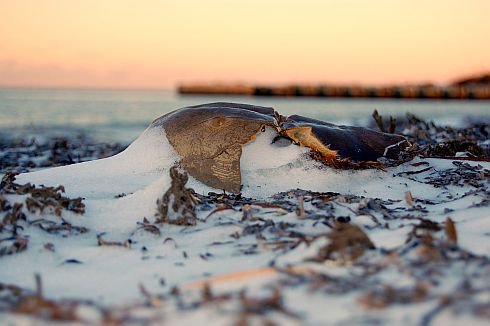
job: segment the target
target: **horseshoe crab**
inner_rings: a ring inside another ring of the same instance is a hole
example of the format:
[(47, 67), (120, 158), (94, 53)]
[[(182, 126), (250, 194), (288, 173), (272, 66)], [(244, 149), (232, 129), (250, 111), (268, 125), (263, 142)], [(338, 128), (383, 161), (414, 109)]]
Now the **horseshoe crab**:
[(379, 157), (397, 158), (401, 149), (408, 144), (403, 136), (378, 132), (366, 128), (345, 126), (341, 126), (297, 115), (286, 117), (281, 115), (272, 108), (236, 103), (211, 103), (178, 109), (163, 116), (152, 122), (151, 127), (161, 127), (165, 130), (168, 140), (181, 158), (180, 167), (200, 181), (212, 187), (236, 193), (240, 192), (241, 184), (240, 161), (243, 145), (255, 140), (257, 134), (268, 126), (277, 132), (277, 138), (286, 138), (298, 145), (310, 148), (316, 158), (333, 167), (345, 166), (349, 162), (359, 162), (376, 161)]

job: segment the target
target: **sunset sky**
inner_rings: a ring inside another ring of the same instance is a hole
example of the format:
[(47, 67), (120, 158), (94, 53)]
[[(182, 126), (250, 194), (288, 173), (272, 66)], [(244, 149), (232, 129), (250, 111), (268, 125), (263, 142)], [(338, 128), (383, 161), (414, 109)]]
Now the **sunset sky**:
[(490, 71), (490, 0), (409, 0), (405, 1), (387, 0), (370, 1), (364, 0), (301, 1), (277, 0), (208, 0), (146, 1), (126, 0), (0, 0), (0, 86), (144, 88), (171, 88), (182, 82), (307, 83), (321, 82), (375, 84), (427, 82), (445, 83), (462, 76)]

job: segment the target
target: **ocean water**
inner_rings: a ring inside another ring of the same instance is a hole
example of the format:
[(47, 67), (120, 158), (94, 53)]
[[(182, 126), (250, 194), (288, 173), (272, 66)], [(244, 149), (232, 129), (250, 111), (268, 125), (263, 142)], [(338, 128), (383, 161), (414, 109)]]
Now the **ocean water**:
[(399, 116), (409, 112), (426, 119), (431, 119), (441, 124), (463, 125), (471, 121), (490, 122), (490, 101), (454, 101), (432, 100), (380, 99), (318, 98), (293, 98), (230, 96), (182, 96), (171, 91), (155, 90), (84, 90), (62, 89), (16, 89), (0, 88), (0, 131), (5, 133), (20, 134), (64, 134), (76, 132), (84, 132), (101, 141), (114, 141), (129, 142), (135, 139), (150, 123), (154, 119), (172, 110), (191, 105), (221, 101), (246, 103), (273, 107), (284, 115), (298, 114), (335, 123), (365, 126), (370, 122), (372, 111), (376, 109), (384, 116), (394, 115)]

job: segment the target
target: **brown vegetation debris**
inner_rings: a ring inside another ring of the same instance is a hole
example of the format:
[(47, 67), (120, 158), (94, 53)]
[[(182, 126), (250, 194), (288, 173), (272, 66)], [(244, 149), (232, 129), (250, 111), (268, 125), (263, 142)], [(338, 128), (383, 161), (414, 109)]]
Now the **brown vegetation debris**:
[(78, 214), (82, 214), (85, 213), (85, 207), (81, 197), (72, 199), (61, 195), (65, 191), (63, 186), (59, 186), (57, 187), (50, 187), (34, 188), (30, 191), (31, 197), (26, 199), (26, 205), (29, 211), (33, 213), (38, 212), (43, 213), (45, 208), (50, 207), (54, 210), (55, 215), (60, 216), (63, 208)]
[(356, 225), (345, 223), (336, 223), (332, 232), (326, 234), (326, 237), (330, 240), (329, 243), (320, 249), (317, 255), (313, 260), (318, 261), (323, 261), (327, 259), (337, 259), (339, 258), (344, 261), (354, 260), (363, 255), (366, 249), (376, 249), (374, 244), (360, 227)]
[(55, 245), (52, 243), (50, 242), (48, 242), (43, 245), (44, 249), (49, 250), (47, 251), (55, 252)]
[(6, 210), (10, 209), (10, 204), (6, 198), (4, 196), (0, 195), (0, 212), (6, 211)]
[(404, 134), (410, 142), (416, 144), (419, 148), (416, 154), (428, 157), (448, 158), (453, 157), (459, 152), (465, 152), (470, 156), (474, 156), (469, 158), (459, 157), (463, 160), (466, 159), (471, 160), (475, 158), (485, 159), (490, 157), (490, 148), (485, 143), (488, 139), (490, 129), (486, 123), (475, 123), (464, 128), (445, 127), (436, 125), (432, 120), (428, 122), (412, 114), (407, 113), (404, 129)]
[(296, 209), (296, 214), (298, 217), (299, 218), (304, 218), (305, 216), (304, 202), (304, 198), (303, 196), (299, 196), (297, 197), (298, 201), (298, 207)]
[(3, 218), (0, 222), (0, 232), (3, 231), (6, 226), (12, 226), (12, 234), (17, 234), (17, 223), (21, 220), (26, 220), (26, 216), (25, 215), (22, 211), (23, 204), (21, 203), (14, 203), (13, 207), (11, 209)]
[(3, 130), (0, 134), (0, 173), (7, 171), (27, 172), (40, 167), (51, 167), (82, 162), (111, 156), (118, 153), (124, 149), (126, 145), (117, 143), (113, 144), (101, 143), (96, 143), (85, 134), (77, 132), (72, 132), (68, 135), (61, 137), (50, 135), (50, 132), (46, 133), (38, 130), (40, 138), (32, 138), (28, 135), (21, 135)]
[(459, 152), (465, 152), (475, 157), (485, 157), (485, 150), (480, 147), (477, 143), (473, 141), (457, 140), (448, 140), (447, 142), (438, 144), (435, 145), (433, 151), (433, 155), (437, 157), (448, 157), (455, 156)]
[(28, 183), (23, 185), (15, 183), (15, 173), (7, 172), (0, 183), (0, 192), (8, 194), (14, 194), (23, 195), (30, 194), (30, 197), (27, 197), (25, 201), (27, 209), (32, 213), (43, 213), (46, 208), (51, 208), (56, 216), (61, 216), (62, 208), (78, 214), (83, 214), (85, 211), (85, 206), (80, 197), (72, 199), (61, 195), (65, 192), (64, 186), (52, 187), (45, 187), (43, 186), (37, 187)]
[[(403, 175), (412, 175), (419, 174), (425, 172), (426, 172), (432, 169), (432, 167), (428, 167), (423, 169), (414, 171), (406, 171), (395, 174), (398, 176)], [(421, 163), (423, 162), (418, 162)]]
[(77, 304), (72, 302), (57, 302), (50, 300), (44, 299), (35, 295), (23, 297), (21, 301), (13, 310), (13, 312), (24, 314), (33, 315), (44, 319), (58, 321), (73, 321), (78, 320), (76, 313)]
[(448, 241), (454, 244), (457, 244), (458, 240), (457, 232), (454, 221), (449, 217), (446, 220), (445, 226), (445, 230)]
[(78, 321), (79, 319), (76, 313), (76, 309), (79, 304), (75, 301), (62, 300), (57, 302), (58, 301), (49, 300), (43, 297), (41, 279), (39, 275), (36, 275), (36, 291), (31, 293), (13, 285), (4, 284), (0, 283), (0, 291), (5, 291), (3, 296), (0, 299), (4, 302), (3, 307), (11, 312), (30, 315), (47, 320), (58, 321)]
[(383, 117), (379, 114), (377, 110), (374, 110), (372, 116), (381, 132), (383, 132), (394, 133), (396, 129), (396, 124), (397, 120), (396, 117), (390, 116), (390, 120), (389, 127), (387, 130), (385, 127), (385, 123), (384, 125)]
[(242, 312), (241, 316), (246, 319), (247, 316), (253, 314), (259, 315), (263, 315), (267, 313), (272, 311), (281, 313), (294, 318), (299, 318), (296, 314), (287, 310), (284, 305), (282, 295), (279, 289), (275, 288), (269, 297), (261, 298), (256, 298), (248, 297), (243, 290), (240, 294), (240, 299)]
[(102, 238), (102, 236), (106, 233), (102, 233), (97, 235), (97, 240), (98, 246), (113, 246), (122, 247), (130, 249), (131, 247), (131, 242), (129, 239), (123, 242), (113, 241), (107, 241)]
[(413, 226), (412, 230), (408, 233), (408, 236), (406, 242), (407, 243), (411, 241), (416, 238), (420, 238), (424, 235), (431, 232), (436, 231), (436, 232), (442, 230), (442, 228), (438, 222), (435, 222), (429, 219), (421, 218), (419, 218), (420, 223), (418, 224), (413, 225)]
[(393, 304), (409, 304), (424, 301), (428, 295), (428, 284), (420, 282), (414, 287), (405, 289), (403, 288), (395, 288), (389, 285), (384, 285), (377, 289), (370, 291), (358, 299), (358, 302), (366, 308), (375, 309), (380, 309), (385, 308)]
[(250, 204), (246, 204), (242, 206), (242, 216), (241, 221), (251, 221), (255, 220), (253, 214), (254, 216), (254, 211), (251, 205)]
[(215, 209), (208, 214), (204, 220), (207, 220), (208, 218), (216, 213), (226, 210), (233, 210), (233, 206), (232, 206), (229, 204), (221, 204), (217, 205), (216, 209)]
[(7, 255), (9, 255), (21, 252), (27, 249), (28, 244), (29, 240), (26, 238), (19, 235), (16, 235), (15, 237), (7, 239), (0, 239), (0, 243), (4, 242), (5, 241), (13, 241), (11, 244), (4, 247), (0, 247), (0, 257)]
[(163, 296), (152, 295), (142, 283), (139, 283), (138, 287), (139, 287), (140, 292), (145, 298), (145, 306), (152, 307), (160, 307), (163, 299), (164, 299)]
[(204, 283), (202, 290), (202, 292), (201, 303), (205, 304), (210, 303), (218, 303), (218, 304), (231, 299), (232, 297), (231, 295), (227, 293), (219, 295), (214, 294), (209, 283)]
[(170, 170), (171, 184), (170, 188), (166, 191), (161, 200), (157, 200), (157, 210), (155, 223), (159, 224), (164, 223), (180, 225), (196, 225), (196, 211), (197, 198), (193, 189), (184, 187), (188, 180), (188, 176), (186, 172), (182, 173), (179, 172), (176, 166), (173, 166)]
[(38, 226), (42, 230), (47, 232), (51, 234), (58, 234), (62, 232), (66, 232), (64, 234), (74, 235), (87, 233), (90, 230), (86, 227), (73, 225), (62, 218), (62, 222), (60, 223), (45, 219), (39, 219), (29, 222), (29, 225), (34, 226)]
[(405, 200), (406, 202), (409, 206), (413, 206), (414, 200), (414, 198), (411, 192), (410, 191), (406, 191), (405, 194)]
[(145, 217), (144, 217), (142, 222), (137, 222), (138, 227), (137, 227), (136, 231), (131, 234), (133, 234), (137, 231), (142, 230), (152, 233), (159, 236), (161, 235), (160, 229), (155, 225), (149, 222), (149, 220)]
[(350, 170), (354, 170), (375, 169), (385, 171), (387, 166), (384, 162), (379, 161), (354, 161), (349, 158), (341, 158), (335, 157), (334, 159), (327, 161), (321, 153), (312, 150), (309, 154), (311, 158), (326, 165), (326, 166), (333, 167), (337, 169)]
[[(457, 243), (457, 233), (455, 225), (451, 218), (447, 218), (444, 224), (435, 222), (427, 219), (420, 218), (420, 224), (414, 225), (412, 231), (409, 232), (408, 237), (406, 241), (407, 249), (415, 247), (421, 263), (431, 262), (452, 259), (458, 257), (465, 260), (470, 258), (472, 254), (459, 248), (455, 251)], [(440, 231), (444, 229), (446, 237), (442, 237), (436, 236), (436, 232)], [(408, 245), (410, 243), (413, 245)]]
[(477, 189), (487, 189), (490, 178), (490, 170), (484, 168), (480, 165), (472, 165), (465, 162), (453, 161), (452, 164), (456, 167), (454, 168), (440, 171), (436, 174), (432, 174), (426, 178), (426, 182), (435, 186), (436, 187), (443, 187), (449, 185), (455, 185), (461, 187), (467, 185), (469, 185)]

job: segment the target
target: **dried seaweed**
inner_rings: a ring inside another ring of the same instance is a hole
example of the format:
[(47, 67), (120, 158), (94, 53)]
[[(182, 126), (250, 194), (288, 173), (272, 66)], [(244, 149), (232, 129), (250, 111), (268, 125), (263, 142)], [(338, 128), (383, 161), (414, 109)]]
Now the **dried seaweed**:
[(320, 248), (318, 254), (313, 260), (318, 261), (323, 261), (327, 259), (339, 259), (343, 261), (347, 261), (354, 260), (363, 255), (366, 249), (375, 249), (375, 245), (373, 243), (360, 227), (356, 225), (343, 223), (336, 223), (334, 229), (329, 233), (325, 235), (330, 241), (324, 247)]
[[(79, 299), (62, 299), (54, 300), (46, 298), (43, 293), (41, 278), (39, 274), (35, 274), (36, 288), (34, 292), (26, 290), (15, 285), (0, 283), (0, 312), (10, 312), (27, 315), (50, 322), (68, 322), (87, 323), (80, 308), (89, 308), (95, 311), (100, 317), (99, 321), (101, 325), (110, 325), (139, 324), (148, 325), (153, 322), (160, 323), (162, 318), (154, 317), (136, 317), (133, 310), (143, 307), (157, 307), (163, 297), (150, 295), (141, 285), (140, 289), (145, 298), (144, 303), (118, 307), (106, 307), (98, 305), (93, 302)], [(34, 321), (35, 324), (39, 323)]]
[(14, 237), (0, 240), (0, 245), (2, 245), (2, 242), (6, 242), (8, 246), (0, 246), (0, 257), (7, 255), (10, 255), (18, 253), (26, 250), (28, 246), (29, 240), (19, 235), (17, 235)]
[[(233, 210), (233, 206), (232, 206), (228, 204), (223, 204), (225, 205), (217, 205), (217, 208), (215, 209), (206, 216), (204, 220), (206, 220), (210, 217), (216, 213), (226, 210)], [(249, 205), (247, 204), (243, 206), (246, 207), (244, 206)]]
[(165, 193), (161, 199), (157, 201), (157, 210), (155, 223), (160, 224), (164, 223), (182, 225), (196, 225), (196, 211), (197, 198), (193, 189), (186, 188), (185, 185), (188, 181), (188, 177), (187, 173), (180, 173), (175, 166), (170, 169), (171, 182), (171, 186)]
[(359, 298), (359, 303), (368, 308), (378, 309), (387, 307), (394, 304), (406, 304), (417, 303), (425, 300), (428, 295), (428, 284), (424, 283), (417, 283), (414, 287), (402, 288), (395, 288), (389, 285), (384, 285), (367, 293)]
[(63, 137), (44, 137), (34, 138), (26, 137), (14, 138), (8, 133), (0, 132), (0, 174), (9, 171), (15, 171), (20, 173), (30, 171), (36, 168), (57, 166), (77, 163), (90, 160), (112, 156), (122, 151), (128, 145), (116, 143), (111, 144), (103, 143), (94, 143), (93, 139), (84, 134), (78, 134), (74, 133)]
[(448, 239), (451, 243), (456, 244), (458, 243), (458, 238), (456, 229), (454, 221), (450, 218), (447, 218), (446, 221), (445, 225), (445, 229), (446, 235)]
[(25, 314), (48, 320), (57, 321), (78, 321), (79, 319), (76, 314), (76, 309), (79, 304), (78, 302), (66, 300), (56, 301), (44, 298), (42, 291), (42, 285), (40, 276), (36, 274), (36, 290), (34, 293), (30, 293), (14, 285), (0, 284), (0, 290), (6, 290), (7, 292), (4, 297), (1, 298), (5, 304), (3, 308), (16, 313)]
[(7, 227), (7, 226), (10, 227), (10, 230), (14, 235), (17, 234), (17, 229), (20, 227), (17, 225), (19, 221), (23, 220), (24, 221), (26, 220), (26, 216), (22, 211), (23, 204), (21, 203), (14, 203), (13, 207), (7, 212), (0, 223), (0, 232), (4, 231)]
[(488, 125), (476, 124), (462, 128), (445, 127), (436, 125), (433, 121), (427, 122), (412, 114), (407, 113), (405, 120), (404, 134), (412, 143), (416, 143), (421, 147), (419, 151), (425, 156), (432, 157), (454, 157), (458, 153), (467, 153), (470, 157), (485, 158), (490, 158), (490, 147), (483, 145), (489, 138), (489, 133), (490, 129)]
[(372, 116), (381, 132), (395, 133), (396, 128), (397, 124), (397, 120), (396, 117), (390, 116), (390, 121), (388, 130), (387, 128), (386, 130), (385, 125), (382, 117), (377, 110), (374, 110)]
[[(18, 253), (26, 250), (29, 242), (28, 237), (21, 235), (22, 231), (28, 226), (36, 226), (49, 233), (68, 235), (84, 233), (88, 232), (88, 228), (73, 225), (62, 218), (60, 222), (49, 220), (43, 218), (31, 221), (28, 221), (26, 214), (23, 210), (25, 206), (30, 213), (51, 213), (59, 217), (61, 216), (63, 210), (68, 210), (78, 214), (84, 214), (85, 208), (81, 198), (71, 199), (60, 194), (65, 191), (62, 186), (56, 187), (37, 187), (29, 183), (21, 185), (15, 182), (16, 173), (7, 172), (3, 177), (0, 183), (0, 212), (6, 212), (0, 222), (0, 234), (10, 234), (10, 238), (0, 240), (0, 243), (9, 243), (0, 247), (0, 257), (6, 255)], [(28, 195), (23, 202), (16, 202), (12, 204), (2, 195), (4, 194)]]
[(294, 318), (299, 318), (296, 314), (288, 310), (284, 305), (281, 293), (279, 289), (275, 288), (272, 292), (271, 295), (263, 298), (253, 298), (246, 295), (245, 291), (240, 292), (240, 299), (241, 307), (240, 318), (242, 322), (252, 315), (264, 315), (271, 312), (276, 312)]
[(102, 233), (97, 235), (97, 242), (98, 246), (110, 246), (121, 247), (129, 249), (131, 248), (131, 240), (119, 241), (107, 241), (102, 238), (105, 234), (106, 233)]
[(471, 165), (465, 162), (460, 162), (454, 161), (453, 164), (456, 168), (443, 170), (432, 174), (426, 178), (427, 182), (437, 187), (443, 187), (451, 185), (460, 186), (469, 185), (478, 189), (486, 189), (490, 180), (490, 171), (479, 165)]
[(68, 235), (74, 235), (83, 234), (89, 232), (88, 228), (81, 226), (76, 226), (70, 223), (63, 219), (61, 219), (61, 223), (45, 219), (38, 219), (30, 222), (29, 221), (29, 225), (34, 226), (38, 226), (42, 230), (52, 234), (61, 234), (65, 236)]
[(43, 213), (45, 209), (50, 209), (55, 215), (60, 216), (63, 209), (79, 214), (83, 214), (85, 211), (85, 206), (81, 197), (72, 199), (62, 195), (65, 191), (64, 186), (52, 187), (47, 187), (43, 186), (37, 187), (29, 183), (22, 185), (15, 183), (15, 173), (7, 172), (3, 178), (0, 185), (0, 193), (23, 195), (29, 194), (30, 196), (25, 199), (25, 204), (30, 213)]
[(155, 225), (149, 222), (149, 220), (145, 217), (144, 217), (142, 222), (137, 222), (138, 227), (137, 228), (132, 234), (133, 236), (137, 231), (141, 230), (160, 236), (161, 234), (160, 229)]

